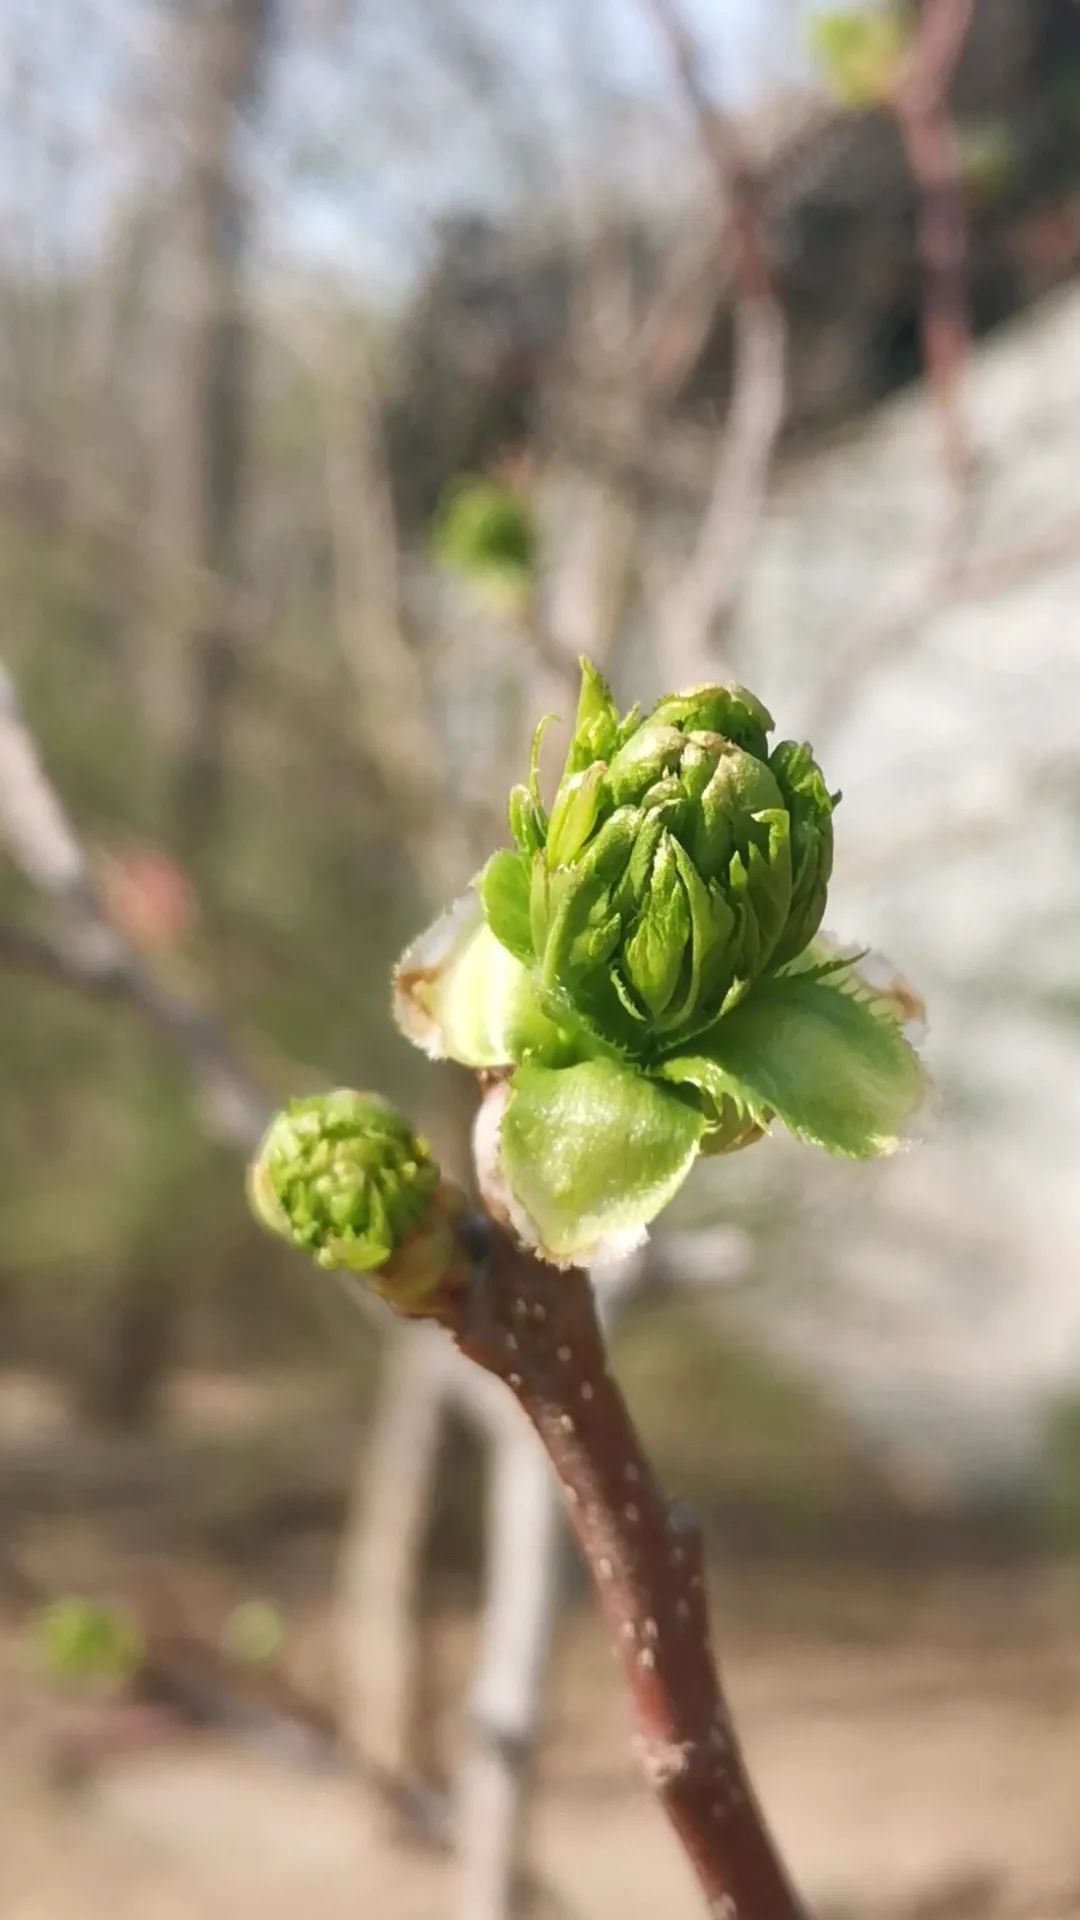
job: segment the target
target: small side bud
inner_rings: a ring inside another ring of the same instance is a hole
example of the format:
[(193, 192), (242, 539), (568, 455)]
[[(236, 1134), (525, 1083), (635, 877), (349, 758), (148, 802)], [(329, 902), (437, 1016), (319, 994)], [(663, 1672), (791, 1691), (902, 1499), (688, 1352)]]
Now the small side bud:
[(293, 1101), (273, 1119), (249, 1171), (248, 1190), (253, 1211), (265, 1227), (309, 1253), (320, 1267), (354, 1272), (399, 1311), (408, 1315), (436, 1315), (449, 1287), (456, 1288), (466, 1277), (455, 1229), (464, 1212), (464, 1198), (443, 1178), (427, 1144), (396, 1110), (374, 1095), (342, 1090)]

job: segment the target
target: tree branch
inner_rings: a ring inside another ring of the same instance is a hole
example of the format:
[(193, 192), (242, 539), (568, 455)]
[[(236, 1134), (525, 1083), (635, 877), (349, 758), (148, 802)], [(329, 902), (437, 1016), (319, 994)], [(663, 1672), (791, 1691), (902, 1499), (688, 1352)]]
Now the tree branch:
[(66, 935), (63, 947), (15, 931), (5, 942), (9, 956), (77, 985), (129, 999), (176, 1047), (190, 1068), (210, 1132), (247, 1153), (258, 1143), (271, 1107), (237, 1056), (219, 1022), (185, 994), (167, 984), (148, 968), (135, 947), (111, 924), (98, 897), (85, 853), (45, 772), (35, 744), (23, 720), (14, 683), (0, 667), (0, 833), (20, 869), (54, 903)]
[(326, 329), (310, 365), (323, 424), (324, 469), (331, 536), (335, 611), (340, 647), (356, 688), (361, 741), (398, 815), (409, 854), (428, 900), (436, 901), (468, 874), (474, 861), (467, 831), (460, 823), (461, 808), (448, 806), (448, 771), (443, 743), (432, 717), (421, 663), (410, 642), (403, 620), (397, 523), (373, 380), (362, 343), (354, 337), (340, 342)]
[(391, 1778), (422, 1780), (424, 1756), (419, 1749), (417, 1662), (421, 1639), (418, 1621), (419, 1568), (443, 1428), (444, 1407), (450, 1384), (442, 1344), (426, 1329), (409, 1328), (389, 1343), (381, 1386), (357, 1469), (341, 1544), (335, 1595), (338, 1669), (344, 1731), (352, 1750), (375, 1764)]
[(587, 1275), (556, 1270), (519, 1249), (501, 1228), (484, 1222), (481, 1257), (472, 1289), (441, 1302), (440, 1314), (463, 1353), (510, 1388), (538, 1433), (561, 1485), (570, 1521), (585, 1556), (623, 1672), (637, 1725), (640, 1762), (697, 1872), (714, 1920), (806, 1920), (806, 1914), (777, 1855), (748, 1776), (711, 1651), (701, 1537), (691, 1512), (662, 1494), (617, 1385), (611, 1375)]
[(974, 12), (974, 0), (922, 0), (914, 42), (890, 101), (918, 196), (917, 239), (923, 282), (921, 327), (924, 362), (938, 413), (946, 471), (962, 496), (973, 470), (973, 452), (962, 408), (961, 381), (969, 352), (971, 335), (967, 290), (968, 224), (962, 160), (956, 132), (948, 110), (949, 94)]
[(728, 620), (735, 604), (765, 500), (772, 463), (786, 405), (786, 324), (768, 259), (760, 186), (734, 124), (711, 95), (703, 79), (700, 49), (674, 0), (642, 0), (642, 5), (669, 46), (676, 73), (726, 210), (734, 289), (734, 347), (729, 412), (719, 440), (709, 497), (692, 551), (666, 602), (665, 627), (667, 653), (676, 679), (700, 679), (717, 629)]
[(1055, 528), (1013, 548), (966, 562), (957, 550), (965, 543), (955, 541), (943, 559), (936, 558), (916, 577), (903, 576), (885, 591), (882, 603), (841, 642), (829, 667), (820, 676), (803, 724), (818, 742), (836, 737), (853, 704), (873, 672), (895, 659), (899, 651), (916, 637), (921, 625), (953, 606), (994, 598), (1018, 589), (1042, 573), (1080, 560), (1080, 518), (1070, 514)]
[(456, 1910), (463, 1920), (501, 1920), (518, 1909), (527, 1857), (534, 1762), (549, 1663), (550, 1642), (563, 1589), (564, 1551), (558, 1501), (544, 1453), (510, 1401), (488, 1380), (496, 1397), (503, 1430), (490, 1455), (484, 1605), (478, 1660), (469, 1697), (470, 1738), (457, 1778), (460, 1868)]

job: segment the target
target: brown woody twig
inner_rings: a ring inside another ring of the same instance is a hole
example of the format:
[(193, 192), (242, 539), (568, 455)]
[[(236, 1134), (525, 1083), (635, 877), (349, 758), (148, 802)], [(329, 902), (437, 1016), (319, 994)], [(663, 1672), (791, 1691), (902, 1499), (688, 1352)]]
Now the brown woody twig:
[(971, 333), (967, 289), (968, 224), (962, 160), (956, 131), (948, 109), (949, 93), (974, 12), (974, 0), (923, 0), (912, 46), (891, 97), (891, 107), (918, 194), (917, 241), (923, 280), (921, 324), (924, 362), (939, 416), (946, 469), (956, 489), (962, 494), (972, 473), (973, 456), (961, 403), (961, 377), (969, 353)]
[(557, 1271), (521, 1249), (500, 1226), (484, 1220), (465, 1229), (478, 1262), (472, 1287), (443, 1297), (437, 1313), (464, 1354), (507, 1385), (536, 1429), (562, 1487), (568, 1516), (587, 1562), (626, 1682), (637, 1725), (637, 1748), (644, 1772), (672, 1822), (702, 1885), (714, 1920), (807, 1920), (771, 1839), (735, 1734), (711, 1649), (701, 1535), (691, 1511), (662, 1493), (617, 1384), (610, 1373), (589, 1279), (583, 1271)]

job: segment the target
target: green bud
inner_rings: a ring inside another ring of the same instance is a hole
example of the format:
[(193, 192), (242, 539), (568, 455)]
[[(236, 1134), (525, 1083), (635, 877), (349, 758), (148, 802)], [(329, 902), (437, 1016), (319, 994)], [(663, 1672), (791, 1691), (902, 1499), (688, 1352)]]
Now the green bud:
[(650, 718), (650, 724), (674, 726), (687, 733), (703, 731), (719, 735), (762, 759), (767, 753), (767, 736), (775, 724), (769, 710), (747, 689), (736, 684), (697, 687), (683, 693), (666, 696), (658, 702)]
[[(650, 717), (620, 717), (601, 677), (586, 662), (574, 734), (547, 824), (539, 801), (535, 751), (528, 788), (516, 788), (511, 810), (519, 853), (495, 857), (480, 883), (491, 930), (535, 976), (559, 1022), (575, 1017), (591, 1040), (645, 1064), (714, 1021), (767, 968), (804, 946), (819, 922), (831, 845), (828, 797), (812, 760), (781, 754), (776, 768), (768, 760), (769, 713), (751, 693), (738, 686), (707, 687), (663, 699)], [(799, 832), (797, 874), (791, 846), (796, 825)]]
[(547, 863), (549, 867), (569, 864), (585, 844), (595, 825), (603, 795), (605, 769), (602, 762), (597, 761), (581, 773), (569, 775), (561, 784), (547, 829)]
[(452, 1228), (458, 1205), (452, 1189), (445, 1187), (426, 1141), (412, 1131), (402, 1116), (376, 1096), (340, 1090), (294, 1101), (272, 1120), (249, 1174), (249, 1195), (256, 1215), (268, 1229), (309, 1253), (321, 1267), (360, 1273), (401, 1312), (423, 1312), (455, 1263), (456, 1247)]
[(663, 1015), (677, 987), (691, 932), (691, 914), (680, 872), (676, 844), (668, 833), (660, 834), (640, 908), (624, 947), (624, 965), (627, 979), (637, 999), (654, 1019)]
[(686, 744), (685, 737), (677, 728), (660, 726), (649, 723), (639, 727), (620, 749), (605, 771), (607, 788), (614, 805), (640, 804), (677, 769)]
[(477, 1138), (483, 1164), (518, 1234), (544, 1257), (564, 1265), (628, 1249), (677, 1190), (699, 1154), (730, 1154), (758, 1140), (774, 1123), (830, 1152), (862, 1159), (895, 1150), (925, 1094), (925, 1075), (901, 1027), (911, 996), (875, 987), (847, 955), (817, 940), (833, 857), (832, 795), (807, 745), (785, 740), (770, 751), (771, 716), (755, 696), (739, 686), (710, 686), (664, 697), (648, 716), (620, 715), (601, 676), (585, 661), (576, 721), (549, 815), (540, 794), (538, 730), (526, 784), (514, 789), (509, 810), (515, 846), (492, 855), (467, 896), (410, 947), (395, 974), (395, 1008), (404, 1033), (430, 1055), (491, 1073)]
[(834, 844), (832, 813), (841, 796), (830, 794), (808, 744), (783, 741), (775, 749), (769, 760), (790, 819), (792, 896), (786, 924), (774, 957), (778, 965), (795, 958), (806, 948), (821, 926), (832, 869)]

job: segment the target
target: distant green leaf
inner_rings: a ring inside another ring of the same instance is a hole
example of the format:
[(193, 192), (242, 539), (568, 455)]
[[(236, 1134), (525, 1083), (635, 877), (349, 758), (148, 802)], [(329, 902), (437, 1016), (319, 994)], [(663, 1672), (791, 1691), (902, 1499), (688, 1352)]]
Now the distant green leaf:
[(887, 99), (899, 74), (900, 63), (908, 43), (909, 30), (897, 4), (867, 5), (855, 8), (828, 8), (815, 12), (808, 27), (811, 50), (819, 62), (831, 90), (844, 105), (856, 109), (870, 108)]
[(282, 1610), (275, 1602), (265, 1599), (249, 1599), (238, 1604), (228, 1615), (222, 1631), (222, 1642), (226, 1652), (239, 1661), (249, 1665), (261, 1665), (276, 1659), (282, 1652), (287, 1636), (286, 1620)]
[(518, 494), (491, 478), (462, 478), (450, 487), (439, 504), (432, 526), (432, 547), (437, 559), (483, 588), (514, 599), (529, 592), (537, 566), (537, 539), (531, 512)]
[(35, 1621), (35, 1635), (41, 1659), (50, 1677), (65, 1684), (118, 1683), (132, 1676), (144, 1659), (144, 1637), (138, 1620), (126, 1607), (71, 1593), (48, 1603)]

